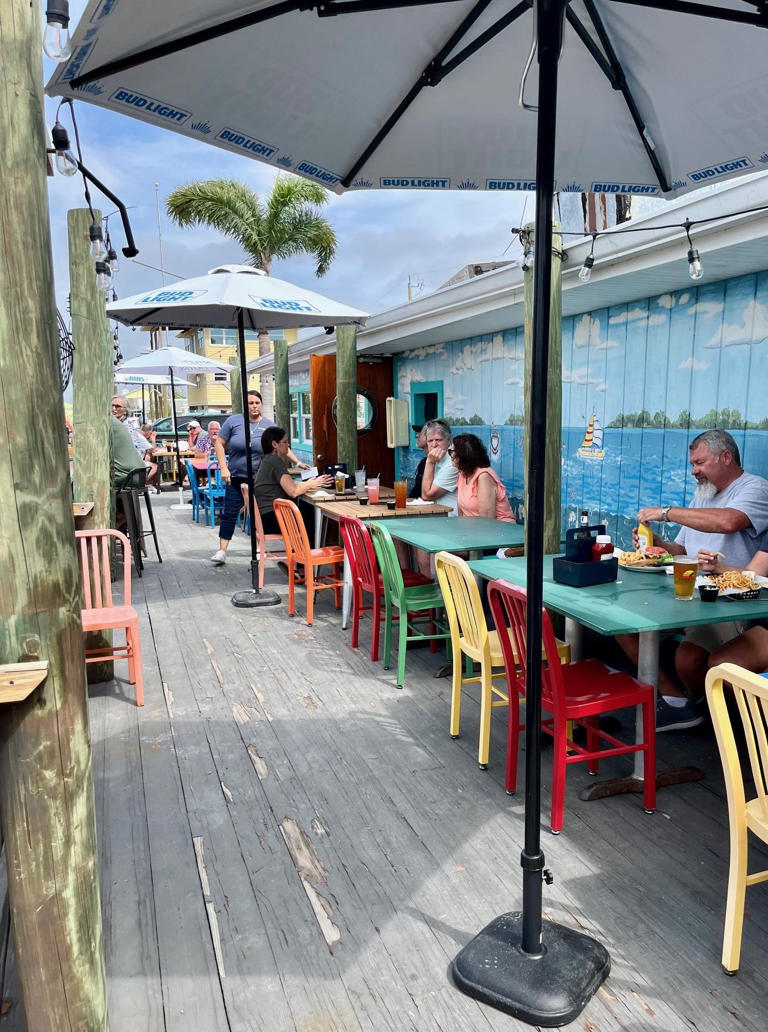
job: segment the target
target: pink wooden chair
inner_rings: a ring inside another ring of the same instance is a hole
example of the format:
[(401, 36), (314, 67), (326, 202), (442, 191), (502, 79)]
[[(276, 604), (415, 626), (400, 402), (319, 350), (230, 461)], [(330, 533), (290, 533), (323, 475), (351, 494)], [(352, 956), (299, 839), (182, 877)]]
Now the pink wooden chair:
[[(103, 662), (111, 658), (126, 658), (129, 666), (129, 683), (135, 684), (137, 706), (144, 706), (143, 678), (138, 615), (131, 603), (131, 579), (130, 542), (124, 534), (112, 529), (76, 531), (82, 575), (83, 603), (81, 618), (84, 632), (125, 629), (126, 644), (86, 650), (86, 663)], [(115, 539), (122, 544), (123, 578), (123, 605), (116, 605), (113, 600), (110, 564), (110, 539)]]
[[(264, 570), (266, 561), (280, 562), (287, 563), (283, 534), (275, 533), (264, 534), (263, 525), (259, 510), (254, 499), (254, 509), (257, 540), (257, 552), (259, 564), (259, 590), (264, 587)], [(243, 526), (247, 527), (249, 516), (248, 484), (242, 484), (241, 488), (245, 511)], [(280, 546), (280, 550), (269, 549), (267, 544), (277, 542)]]

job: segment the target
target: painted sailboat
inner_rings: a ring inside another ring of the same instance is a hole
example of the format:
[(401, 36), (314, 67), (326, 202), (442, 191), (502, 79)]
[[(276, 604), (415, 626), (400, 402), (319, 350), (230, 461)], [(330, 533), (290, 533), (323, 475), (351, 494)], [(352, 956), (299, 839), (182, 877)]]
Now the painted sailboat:
[(581, 444), (577, 450), (577, 454), (581, 457), (587, 459), (603, 459), (605, 455), (603, 448), (603, 430), (595, 414), (593, 412), (589, 419), (584, 438)]

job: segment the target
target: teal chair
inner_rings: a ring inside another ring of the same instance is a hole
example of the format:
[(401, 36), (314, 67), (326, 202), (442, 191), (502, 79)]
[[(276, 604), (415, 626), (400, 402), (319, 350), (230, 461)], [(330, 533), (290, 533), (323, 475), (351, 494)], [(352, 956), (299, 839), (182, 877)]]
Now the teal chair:
[(185, 459), (184, 462), (186, 468), (188, 480), (192, 495), (192, 504), (193, 510), (192, 515), (195, 522), (200, 523), (201, 498), (195, 470), (190, 459)]
[[(375, 551), (382, 577), (385, 599), (385, 628), (383, 652), (384, 669), (390, 669), (393, 614), (395, 608), (399, 613), (398, 626), (399, 630), (397, 676), (397, 687), (402, 689), (404, 682), (406, 651), (408, 642), (428, 640), (432, 642), (451, 639), (450, 630), (444, 622), (435, 620), (435, 611), (445, 606), (439, 586), (434, 583), (405, 586), (401, 569), (391, 536), (383, 522), (373, 522), (370, 526)], [(420, 625), (428, 625), (428, 630), (421, 630)]]

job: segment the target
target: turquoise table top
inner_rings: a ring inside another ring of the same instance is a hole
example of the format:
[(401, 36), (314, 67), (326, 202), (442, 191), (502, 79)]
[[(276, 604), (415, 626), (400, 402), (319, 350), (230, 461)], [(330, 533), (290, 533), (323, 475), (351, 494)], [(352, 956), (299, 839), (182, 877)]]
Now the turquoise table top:
[(460, 517), (406, 517), (385, 522), (391, 536), (430, 553), (436, 553), (442, 550), (451, 551), (476, 551), (484, 549), (507, 547), (521, 547), (524, 543), (524, 526), (488, 518)]
[[(620, 566), (618, 581), (578, 589), (552, 580), (552, 556), (545, 556), (543, 572), (543, 601), (546, 606), (604, 635), (667, 630), (681, 627), (768, 617), (768, 600), (701, 602), (697, 593), (691, 602), (674, 599), (672, 576), (624, 570)], [(526, 584), (526, 558), (490, 559), (470, 561), (471, 570), (487, 579), (502, 578), (521, 586)]]

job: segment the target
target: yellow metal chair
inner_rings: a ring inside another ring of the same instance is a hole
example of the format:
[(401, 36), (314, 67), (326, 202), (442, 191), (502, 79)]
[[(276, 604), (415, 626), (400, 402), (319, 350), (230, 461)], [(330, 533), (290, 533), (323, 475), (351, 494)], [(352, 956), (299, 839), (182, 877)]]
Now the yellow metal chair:
[[(752, 832), (764, 842), (768, 844), (768, 794), (765, 787), (768, 774), (768, 679), (733, 664), (724, 663), (707, 672), (706, 694), (719, 748), (725, 779), (729, 812), (730, 836), (730, 859), (722, 956), (721, 962), (726, 974), (735, 975), (739, 966), (746, 890), (748, 886), (768, 881), (768, 870), (748, 874), (748, 831)], [(741, 718), (756, 792), (755, 798), (746, 801), (743, 775), (725, 695), (725, 684), (732, 686), (736, 705)]]
[[(461, 695), (464, 685), (480, 683), (480, 730), (477, 762), (482, 770), (488, 768), (491, 716), (493, 708), (508, 705), (505, 664), (497, 630), (488, 630), (479, 589), (471, 570), (464, 560), (444, 550), (435, 556), (435, 568), (445, 604), (451, 634), (453, 674), (450, 722), (450, 737), (457, 738), (460, 732)], [(570, 646), (558, 640), (558, 652), (563, 663), (570, 662)], [(478, 676), (473, 673), (472, 662), (477, 662), (481, 668)], [(466, 673), (462, 667), (462, 655), (468, 659)], [(499, 679), (503, 684), (494, 684)]]

